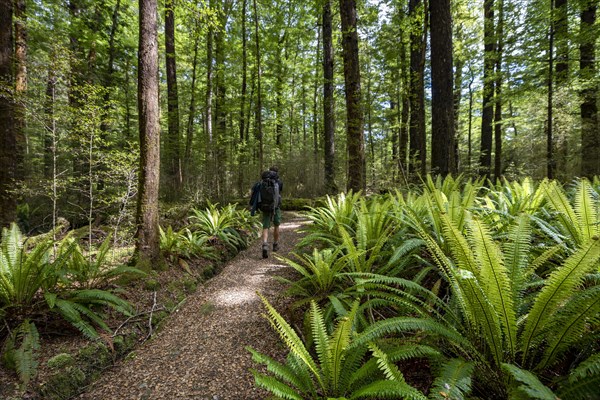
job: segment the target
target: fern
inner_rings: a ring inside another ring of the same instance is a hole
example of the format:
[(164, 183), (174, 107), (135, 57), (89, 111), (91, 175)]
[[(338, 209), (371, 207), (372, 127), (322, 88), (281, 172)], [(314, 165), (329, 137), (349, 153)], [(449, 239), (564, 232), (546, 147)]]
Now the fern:
[(371, 399), (375, 398), (380, 399), (393, 399), (422, 400), (428, 399), (420, 392), (406, 383), (400, 381), (380, 380), (369, 384), (355, 391), (349, 398), (352, 399)]
[(431, 389), (429, 398), (437, 400), (440, 399), (446, 399), (461, 400), (466, 398), (465, 396), (469, 394), (471, 390), (473, 370), (475, 366), (473, 362), (467, 362), (461, 359), (450, 359), (442, 365), (439, 373), (434, 381)]
[(502, 369), (510, 374), (516, 382), (520, 382), (520, 384), (516, 383), (513, 388), (518, 392), (524, 392), (529, 398), (543, 400), (558, 400), (557, 396), (548, 388), (541, 383), (535, 375), (528, 371), (521, 369), (516, 366), (511, 364), (503, 363), (502, 365)]
[(524, 331), (522, 335), (522, 341), (523, 361), (528, 360), (531, 344), (545, 324), (556, 312), (559, 306), (572, 295), (573, 290), (579, 286), (586, 274), (596, 269), (600, 258), (600, 240), (596, 237), (583, 246), (564, 262), (562, 266), (554, 271), (547, 280), (545, 285), (537, 297), (528, 315)]
[(23, 387), (27, 386), (31, 380), (36, 375), (38, 364), (37, 358), (40, 345), (39, 334), (34, 324), (28, 320), (25, 320), (11, 333), (4, 345), (3, 353), (6, 364), (15, 370)]

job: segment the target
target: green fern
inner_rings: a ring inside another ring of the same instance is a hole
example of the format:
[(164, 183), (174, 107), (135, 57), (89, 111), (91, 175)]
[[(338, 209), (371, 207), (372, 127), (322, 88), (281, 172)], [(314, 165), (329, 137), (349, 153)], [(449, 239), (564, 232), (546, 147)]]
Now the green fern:
[(512, 388), (516, 393), (523, 393), (531, 399), (548, 400), (559, 400), (557, 396), (547, 387), (541, 383), (537, 377), (529, 371), (521, 369), (516, 366), (511, 364), (503, 363), (502, 365), (502, 369), (510, 374), (514, 378), (515, 382)]
[(562, 399), (577, 400), (583, 400), (592, 399), (596, 397), (598, 393), (598, 388), (600, 384), (600, 353), (596, 353), (581, 363), (571, 372), (567, 380), (561, 383), (558, 393)]
[(451, 399), (456, 400), (462, 400), (468, 398), (467, 395), (471, 393), (472, 377), (475, 365), (473, 362), (468, 362), (461, 359), (450, 359), (441, 366), (440, 371), (435, 380), (431, 389), (429, 398), (433, 400)]
[(25, 320), (12, 332), (4, 343), (3, 356), (4, 363), (10, 368), (15, 370), (23, 387), (26, 387), (34, 376), (36, 375), (38, 363), (37, 358), (40, 346), (39, 334), (34, 324), (28, 320)]

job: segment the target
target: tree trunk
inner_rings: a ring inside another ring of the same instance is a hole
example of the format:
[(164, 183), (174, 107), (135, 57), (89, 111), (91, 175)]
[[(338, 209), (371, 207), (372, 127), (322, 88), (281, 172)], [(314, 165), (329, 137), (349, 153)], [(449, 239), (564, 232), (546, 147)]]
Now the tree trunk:
[(595, 62), (595, 45), (598, 34), (594, 27), (596, 23), (596, 16), (599, 0), (587, 0), (582, 8), (580, 16), (580, 29), (582, 38), (580, 46), (580, 56), (579, 65), (584, 87), (580, 92), (581, 100), (580, 111), (582, 128), (581, 129), (581, 175), (591, 179), (594, 176), (600, 176), (600, 130), (597, 105), (598, 103), (598, 85), (595, 80), (597, 73)]
[(431, 167), (432, 173), (444, 176), (455, 172), (456, 163), (454, 157), (455, 151), (454, 147), (455, 133), (454, 110), (453, 72), (452, 49), (452, 26), (450, 4), (450, 0), (438, 0), (430, 2), (431, 32), (431, 63), (432, 85), (432, 144)]
[[(196, 114), (196, 78), (198, 54), (199, 44), (199, 40), (194, 40), (194, 55), (192, 65), (192, 78), (191, 82), (189, 112), (186, 133), (186, 141), (183, 170), (184, 174), (184, 182), (187, 180), (190, 174), (191, 166), (191, 152), (193, 144), (194, 130), (194, 121)], [(194, 37), (197, 38), (198, 30), (196, 26)]]
[(247, 0), (243, 0), (242, 5), (241, 15), (242, 19), (241, 22), (242, 28), (242, 81), (240, 101), (240, 119), (239, 123), (240, 127), (239, 140), (240, 142), (244, 142), (246, 140), (245, 135), (245, 119), (247, 83), (247, 44), (246, 21), (246, 14)]
[(337, 192), (337, 186), (335, 182), (335, 114), (334, 91), (334, 63), (333, 40), (331, 0), (326, 0), (323, 7), (322, 21), (323, 27), (323, 77), (324, 83), (323, 90), (323, 114), (324, 136), (324, 171), (325, 189), (328, 194), (333, 194)]
[[(319, 130), (318, 95), (320, 79), (319, 77), (321, 69), (319, 66), (322, 62), (320, 53), (321, 47), (321, 25), (317, 29), (317, 39), (315, 63), (315, 67), (314, 72), (315, 74), (313, 90), (313, 108), (312, 112), (313, 116), (313, 163), (314, 167), (313, 172), (313, 182), (315, 188), (319, 188), (320, 175), (319, 172), (320, 167), (319, 158)], [(324, 144), (325, 159), (325, 163), (327, 163), (327, 144)], [(334, 165), (332, 161), (332, 173), (335, 173)], [(327, 192), (327, 188), (328, 182), (325, 182), (324, 187)], [(334, 144), (333, 137), (331, 137), (332, 145)], [(326, 68), (322, 64), (321, 67)], [(328, 139), (324, 138), (324, 142)], [(333, 179), (333, 184), (336, 184)], [(325, 131), (323, 133), (325, 137)], [(326, 170), (324, 176), (326, 176)]]
[(25, 174), (25, 169), (24, 156), (28, 152), (28, 141), (26, 135), (26, 115), (25, 98), (27, 90), (27, 46), (28, 36), (26, 27), (27, 23), (26, 4), (25, 0), (16, 0), (14, 9), (15, 23), (15, 79), (14, 126), (17, 143), (17, 155), (16, 178), (18, 182), (24, 180)]
[(361, 84), (359, 62), (359, 51), (357, 27), (357, 13), (355, 0), (340, 0), (340, 10), (342, 34), (342, 41), (344, 64), (345, 89), (346, 95), (347, 129), (348, 175), (347, 190), (360, 191), (365, 189), (365, 156), (363, 126), (363, 112), (361, 104)]
[(7, 226), (16, 219), (16, 198), (11, 191), (15, 189), (15, 184), (17, 160), (17, 138), (14, 128), (14, 108), (12, 90), (14, 83), (12, 64), (13, 58), (13, 34), (12, 29), (13, 7), (12, 0), (0, 0), (0, 26), (4, 27), (0, 31), (0, 172), (0, 217), (0, 228)]
[(480, 168), (479, 174), (486, 179), (490, 178), (493, 134), (493, 126), (492, 128), (494, 109), (494, 70), (495, 48), (494, 15), (494, 0), (484, 0), (484, 62), (483, 85), (483, 104), (481, 124)]
[(425, 40), (427, 33), (427, 20), (424, 6), (422, 0), (409, 0), (409, 13), (412, 23), (410, 38), (410, 109), (409, 146), (410, 158), (410, 173), (415, 174), (426, 175), (426, 158), (425, 105), (424, 88), (425, 90), (424, 77)]
[(46, 86), (44, 108), (45, 129), (44, 136), (44, 178), (49, 179), (53, 178), (54, 162), (54, 155), (57, 150), (53, 148), (56, 141), (56, 122), (54, 114), (55, 91), (56, 79), (54, 65), (50, 65), (48, 69), (48, 74)]
[(136, 239), (136, 251), (138, 264), (142, 269), (157, 268), (161, 265), (159, 242), (159, 215), (158, 204), (160, 157), (159, 93), (158, 66), (157, 0), (139, 0), (139, 50), (138, 73), (138, 101), (140, 144), (140, 161), (138, 195), (136, 222), (137, 226)]
[(504, 22), (504, 0), (498, 0), (498, 10), (499, 14), (498, 19), (498, 23), (496, 35), (497, 39), (497, 45), (495, 69), (495, 104), (494, 127), (495, 158), (494, 165), (494, 178), (497, 183), (501, 178), (503, 169), (502, 164), (502, 149), (503, 133), (502, 110), (502, 86), (503, 82), (502, 69)]
[(261, 172), (264, 166), (263, 143), (262, 120), (262, 101), (261, 78), (262, 73), (261, 68), (260, 36), (259, 35), (259, 25), (257, 7), (257, 0), (253, 0), (255, 31), (255, 39), (256, 61), (257, 65), (256, 69), (257, 81), (257, 101), (255, 113), (255, 135), (259, 143), (259, 165)]
[(167, 91), (168, 123), (168, 132), (166, 142), (164, 148), (165, 152), (164, 159), (166, 163), (166, 187), (167, 199), (172, 200), (178, 198), (182, 186), (180, 133), (179, 110), (176, 61), (175, 36), (175, 14), (174, 10), (175, 4), (173, 0), (166, 0), (165, 5), (165, 40)]
[(553, 105), (554, 83), (554, 45), (555, 29), (554, 16), (555, 0), (550, 0), (551, 6), (551, 16), (552, 16), (549, 28), (549, 39), (548, 62), (548, 67), (547, 88), (548, 92), (547, 107), (547, 118), (546, 125), (547, 147), (546, 157), (547, 159), (547, 176), (550, 180), (554, 178), (554, 174), (555, 164), (553, 146), (554, 148), (553, 137)]
[(276, 119), (275, 124), (275, 129), (276, 147), (282, 147), (283, 123), (283, 104), (282, 100), (283, 94), (284, 66), (284, 61), (287, 61), (287, 56), (283, 57), (281, 52), (285, 52), (286, 30), (282, 34), (278, 39), (277, 46), (277, 52), (275, 70), (276, 79), (275, 88), (275, 115)]

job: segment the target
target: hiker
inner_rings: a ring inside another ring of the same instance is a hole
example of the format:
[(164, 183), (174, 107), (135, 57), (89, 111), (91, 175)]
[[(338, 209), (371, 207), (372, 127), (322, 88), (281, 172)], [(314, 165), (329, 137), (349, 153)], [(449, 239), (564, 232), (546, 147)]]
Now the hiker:
[(255, 214), (256, 210), (260, 209), (262, 213), (262, 224), (263, 228), (262, 237), (262, 254), (263, 258), (267, 258), (269, 249), (268, 239), (270, 226), (272, 222), (274, 228), (273, 243), (273, 252), (278, 251), (279, 231), (279, 226), (281, 222), (281, 212), (280, 208), (281, 202), (281, 193), (283, 189), (283, 183), (278, 175), (278, 167), (272, 166), (268, 171), (264, 171), (261, 175), (261, 181), (257, 182), (253, 187), (250, 201), (251, 215)]

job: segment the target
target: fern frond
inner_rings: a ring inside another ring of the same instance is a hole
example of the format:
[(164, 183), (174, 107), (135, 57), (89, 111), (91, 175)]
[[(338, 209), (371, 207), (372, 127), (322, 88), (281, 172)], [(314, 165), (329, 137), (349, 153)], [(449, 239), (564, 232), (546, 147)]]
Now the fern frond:
[(600, 315), (600, 285), (586, 290), (573, 296), (564, 307), (551, 322), (549, 329), (553, 332), (547, 337), (548, 345), (544, 352), (544, 356), (537, 368), (542, 370), (547, 366), (552, 364), (558, 356), (568, 349), (570, 345), (580, 340), (585, 336), (587, 325), (590, 320), (597, 320)]
[(578, 218), (578, 222), (581, 229), (582, 237), (582, 241), (586, 241), (599, 234), (600, 225), (600, 221), (598, 213), (598, 203), (594, 204), (594, 200), (592, 196), (592, 191), (591, 186), (588, 180), (584, 178), (580, 180), (577, 189), (574, 202), (575, 208), (575, 213)]
[(255, 378), (255, 382), (257, 386), (265, 389), (277, 396), (278, 399), (295, 400), (304, 400), (304, 397), (297, 393), (294, 389), (282, 382), (278, 380), (273, 377), (263, 374), (251, 369), (251, 372)]
[(564, 264), (552, 272), (545, 285), (537, 297), (528, 315), (524, 332), (521, 339), (523, 355), (523, 361), (527, 360), (527, 357), (530, 350), (530, 345), (544, 325), (546, 321), (554, 315), (561, 304), (572, 295), (573, 290), (579, 286), (586, 274), (596, 269), (600, 258), (600, 239), (594, 237), (567, 259)]
[(260, 294), (258, 294), (268, 312), (267, 318), (271, 325), (278, 333), (288, 348), (302, 360), (317, 380), (320, 387), (326, 387), (318, 367), (302, 341), (295, 331), (293, 329), (268, 301), (265, 297)]
[(356, 399), (395, 399), (418, 400), (427, 400), (426, 396), (416, 389), (404, 382), (384, 380), (380, 380), (362, 387), (354, 392), (350, 397), (351, 400)]
[(475, 365), (473, 362), (468, 362), (461, 359), (451, 359), (444, 363), (441, 367), (440, 371), (435, 380), (431, 389), (429, 398), (434, 400), (443, 399), (463, 400), (470, 393), (472, 381), (471, 379)]
[(311, 381), (310, 380), (306, 381), (299, 378), (297, 373), (292, 368), (277, 361), (268, 356), (263, 354), (248, 346), (246, 348), (252, 355), (253, 361), (265, 365), (268, 371), (272, 373), (275, 377), (291, 384), (297, 388), (306, 391), (311, 390), (307, 387)]
[(513, 301), (516, 295), (512, 292), (510, 282), (505, 268), (500, 250), (496, 244), (492, 239), (486, 227), (477, 219), (473, 219), (470, 225), (471, 239), (471, 244), (475, 251), (480, 267), (481, 282), (483, 285), (483, 290), (487, 295), (493, 305), (495, 310), (500, 318), (505, 338), (511, 358), (514, 356), (516, 349), (516, 337), (517, 333), (516, 318)]
[[(37, 358), (37, 353), (40, 348), (40, 343), (39, 334), (34, 324), (28, 320), (26, 320), (18, 326), (10, 339), (13, 343), (13, 350), (10, 356), (13, 358), (15, 369), (23, 386), (27, 386), (36, 373), (38, 365)], [(20, 342), (20, 347), (15, 345)]]
[(513, 377), (515, 381), (522, 383), (514, 388), (517, 390), (526, 393), (530, 398), (542, 400), (558, 400), (557, 396), (547, 387), (541, 383), (535, 375), (528, 371), (511, 364), (503, 363), (502, 365), (502, 369), (507, 372)]
[(557, 181), (553, 181), (544, 186), (547, 202), (557, 213), (557, 218), (564, 233), (568, 234), (576, 245), (583, 243), (583, 235), (575, 211), (569, 202), (567, 197), (564, 191)]
[(511, 291), (513, 295), (513, 301), (517, 301), (524, 284), (528, 277), (526, 274), (528, 265), (531, 239), (531, 233), (530, 220), (527, 214), (522, 214), (516, 219), (515, 223), (509, 233), (508, 241), (504, 247), (504, 262), (511, 287)]
[(393, 381), (405, 382), (404, 377), (402, 373), (395, 364), (390, 361), (386, 353), (377, 347), (374, 343), (370, 343), (369, 348), (373, 354), (376, 360), (377, 364), (379, 368), (387, 379)]
[(359, 302), (355, 301), (348, 315), (342, 318), (336, 327), (330, 339), (328, 347), (329, 347), (331, 363), (331, 374), (332, 384), (331, 388), (333, 393), (337, 393), (339, 389), (339, 385), (342, 374), (342, 363), (345, 357), (346, 352), (350, 344), (351, 337), (353, 330), (354, 319), (358, 310)]
[[(312, 335), (313, 340), (323, 375), (325, 379), (332, 377), (333, 375), (332, 371), (334, 367), (334, 361), (332, 357), (329, 340), (329, 335), (328, 335), (322, 311), (318, 306), (315, 301), (311, 301), (310, 306), (310, 316)], [(334, 385), (334, 382), (328, 382), (328, 385)]]

